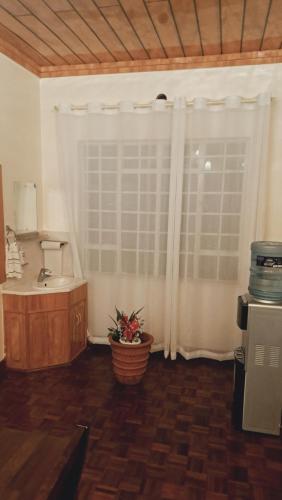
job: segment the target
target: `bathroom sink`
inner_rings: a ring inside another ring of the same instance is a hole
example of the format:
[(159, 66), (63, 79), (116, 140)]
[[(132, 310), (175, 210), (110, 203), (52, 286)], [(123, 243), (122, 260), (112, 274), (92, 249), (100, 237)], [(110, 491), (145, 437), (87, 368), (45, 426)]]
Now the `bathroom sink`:
[(52, 290), (63, 288), (68, 286), (73, 282), (74, 278), (69, 276), (52, 276), (45, 279), (41, 282), (36, 282), (33, 284), (33, 288), (41, 290), (44, 288), (51, 290), (54, 289)]

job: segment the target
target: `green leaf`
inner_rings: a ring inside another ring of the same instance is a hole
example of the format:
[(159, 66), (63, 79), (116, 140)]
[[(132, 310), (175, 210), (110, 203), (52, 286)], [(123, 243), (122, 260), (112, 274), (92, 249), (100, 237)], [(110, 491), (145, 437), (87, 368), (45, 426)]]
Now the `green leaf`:
[(116, 321), (110, 314), (109, 316), (115, 324), (118, 328), (118, 323)]

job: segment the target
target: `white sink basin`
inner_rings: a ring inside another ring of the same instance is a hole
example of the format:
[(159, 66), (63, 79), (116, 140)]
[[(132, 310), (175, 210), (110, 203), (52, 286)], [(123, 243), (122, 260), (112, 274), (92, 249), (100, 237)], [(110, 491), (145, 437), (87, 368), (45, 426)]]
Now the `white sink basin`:
[(33, 284), (33, 288), (42, 290), (44, 288), (52, 290), (63, 288), (68, 286), (73, 282), (74, 278), (69, 276), (52, 276), (45, 279), (41, 282), (36, 282)]

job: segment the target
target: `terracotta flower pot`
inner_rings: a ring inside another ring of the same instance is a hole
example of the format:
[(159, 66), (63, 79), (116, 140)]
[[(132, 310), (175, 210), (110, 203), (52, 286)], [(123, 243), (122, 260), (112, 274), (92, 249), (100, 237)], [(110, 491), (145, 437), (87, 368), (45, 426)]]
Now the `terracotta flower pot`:
[(112, 351), (113, 370), (118, 381), (123, 384), (130, 385), (136, 384), (140, 382), (146, 370), (148, 361), (151, 344), (153, 343), (153, 336), (147, 333), (141, 334), (142, 344), (121, 344), (120, 342), (116, 341), (109, 337)]

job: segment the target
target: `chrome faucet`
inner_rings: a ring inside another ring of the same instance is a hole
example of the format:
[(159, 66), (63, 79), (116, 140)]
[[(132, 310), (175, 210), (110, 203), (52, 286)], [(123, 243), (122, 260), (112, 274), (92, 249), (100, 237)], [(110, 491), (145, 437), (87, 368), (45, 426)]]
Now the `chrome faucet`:
[(41, 269), (37, 278), (37, 281), (40, 282), (44, 281), (46, 278), (51, 276), (52, 275), (52, 271), (46, 268), (41, 268)]

